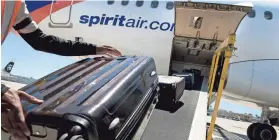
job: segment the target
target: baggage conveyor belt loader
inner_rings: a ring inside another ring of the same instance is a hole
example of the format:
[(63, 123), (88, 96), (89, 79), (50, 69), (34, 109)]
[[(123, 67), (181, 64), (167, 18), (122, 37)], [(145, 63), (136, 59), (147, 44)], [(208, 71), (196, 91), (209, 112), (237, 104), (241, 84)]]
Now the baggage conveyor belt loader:
[[(169, 75), (172, 75), (185, 77), (186, 84), (193, 84), (193, 87), (186, 87), (191, 90), (185, 90), (180, 101), (184, 102), (185, 105), (181, 107), (178, 111), (172, 114), (168, 112), (164, 113), (160, 111), (155, 110), (152, 116), (143, 136), (143, 140), (167, 140), (171, 139), (180, 140), (196, 140), (205, 139), (209, 140), (212, 138), (212, 134), (221, 97), (223, 88), (225, 87), (229, 62), (232, 53), (236, 48), (234, 47), (235, 35), (237, 29), (242, 20), (252, 8), (245, 6), (224, 4), (197, 2), (185, 2), (175, 1), (175, 16), (174, 20), (175, 26), (169, 73)], [(215, 101), (215, 105), (209, 130), (206, 129), (207, 107), (210, 104)], [(217, 92), (218, 90), (218, 94), (211, 94)]]

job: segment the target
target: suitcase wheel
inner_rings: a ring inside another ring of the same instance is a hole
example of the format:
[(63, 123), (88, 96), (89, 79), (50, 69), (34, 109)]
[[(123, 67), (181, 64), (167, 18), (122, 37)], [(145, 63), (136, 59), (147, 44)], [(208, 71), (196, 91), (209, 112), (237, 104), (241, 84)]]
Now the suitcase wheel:
[(80, 135), (74, 135), (76, 136), (72, 136), (70, 140), (84, 140), (84, 138)]
[(58, 139), (61, 140), (84, 140), (83, 136), (80, 134), (82, 134), (82, 130), (81, 127), (76, 125), (77, 126), (74, 126), (71, 128), (69, 133), (65, 133)]
[(68, 137), (68, 133), (66, 133), (62, 135), (59, 139), (60, 140), (64, 140)]
[(62, 135), (59, 139), (60, 140), (84, 140), (83, 136), (81, 135), (76, 135), (72, 136), (69, 138), (67, 137), (69, 137), (68, 133), (66, 133)]

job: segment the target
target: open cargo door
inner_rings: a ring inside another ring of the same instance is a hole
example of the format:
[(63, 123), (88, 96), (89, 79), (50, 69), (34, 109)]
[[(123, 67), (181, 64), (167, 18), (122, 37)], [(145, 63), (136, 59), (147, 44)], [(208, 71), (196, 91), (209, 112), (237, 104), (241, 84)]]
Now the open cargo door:
[(214, 52), (218, 47), (230, 34), (234, 34), (245, 15), (253, 8), (246, 6), (231, 5), (225, 4), (206, 3), (198, 2), (175, 2), (175, 25), (173, 45), (173, 49), (172, 60), (179, 63), (183, 63), (185, 69), (185, 64), (200, 65), (205, 67), (210, 66), (212, 57)]

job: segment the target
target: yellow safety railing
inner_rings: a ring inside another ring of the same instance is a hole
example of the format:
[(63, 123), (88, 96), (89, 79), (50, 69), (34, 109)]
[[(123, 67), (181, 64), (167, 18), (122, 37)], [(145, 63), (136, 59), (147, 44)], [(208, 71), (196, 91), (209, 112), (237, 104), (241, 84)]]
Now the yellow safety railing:
[(212, 140), (212, 136), (214, 127), (215, 125), (217, 114), (217, 113), (222, 95), (224, 84), (225, 80), (226, 80), (229, 63), (231, 57), (234, 49), (235, 38), (235, 34), (231, 34), (226, 38), (215, 52), (212, 61), (211, 66), (209, 79), (208, 102), (208, 108), (209, 106), (210, 100), (212, 97), (213, 96), (212, 93), (213, 88), (217, 69), (220, 55), (224, 52), (225, 54), (225, 58), (222, 70), (220, 81), (218, 87), (217, 94), (217, 98), (216, 98), (214, 107), (211, 120), (210, 126), (208, 130), (207, 136), (207, 140)]
[(212, 92), (214, 84), (216, 73), (218, 65), (219, 59), (221, 53), (219, 52), (218, 52), (214, 54), (213, 57), (211, 65), (210, 74), (209, 80), (209, 84), (208, 88), (209, 86), (208, 90), (209, 88), (208, 95), (209, 95), (208, 98), (208, 103), (207, 107), (209, 108), (210, 102), (210, 100), (212, 96)]

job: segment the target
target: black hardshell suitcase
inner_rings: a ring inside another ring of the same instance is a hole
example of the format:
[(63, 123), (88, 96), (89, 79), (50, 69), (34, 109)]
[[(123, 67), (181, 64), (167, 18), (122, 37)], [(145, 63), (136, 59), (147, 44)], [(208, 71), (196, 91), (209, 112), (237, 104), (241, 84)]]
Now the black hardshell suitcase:
[(184, 77), (170, 76), (161, 76), (160, 74), (159, 79), (159, 86), (160, 90), (159, 103), (167, 106), (172, 107), (177, 103), (183, 94), (185, 87), (185, 79)]
[(154, 60), (150, 57), (126, 56), (128, 57), (120, 57), (116, 59), (98, 58), (89, 58), (70, 65), (40, 79), (32, 84), (22, 88), (22, 90), (45, 101), (44, 103), (38, 106), (23, 101), (23, 108), (29, 112), (25, 120), (32, 131), (31, 139), (36, 139), (40, 137), (43, 139), (73, 139), (98, 140), (125, 139), (129, 137), (151, 104), (155, 102), (158, 94), (158, 80)]

